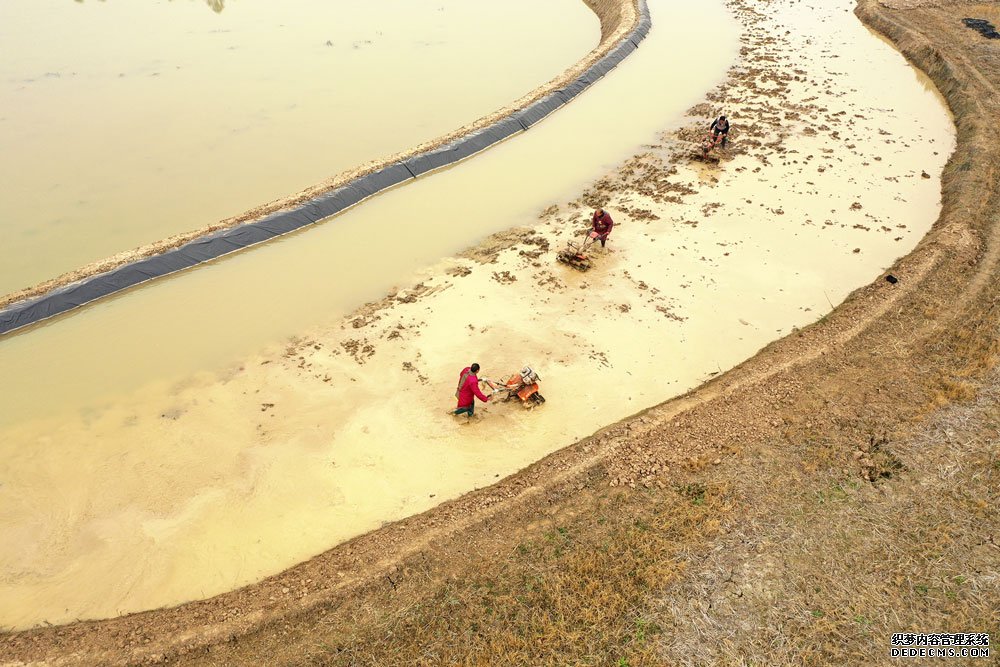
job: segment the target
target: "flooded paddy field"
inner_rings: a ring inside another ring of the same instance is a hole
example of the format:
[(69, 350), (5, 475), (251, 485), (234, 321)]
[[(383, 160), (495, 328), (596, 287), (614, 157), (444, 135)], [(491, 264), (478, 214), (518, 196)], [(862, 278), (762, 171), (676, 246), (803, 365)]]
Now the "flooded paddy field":
[(204, 226), (328, 179), (346, 169), (429, 140), (490, 113), (556, 76), (593, 49), (600, 37), (599, 20), (580, 0), (519, 1), (494, 5), (443, 0), (354, 2), (234, 0), (224, 4), (189, 0), (138, 2), (13, 0), (0, 6), (0, 39), (5, 47), (0, 69), (0, 167), (0, 295), (15, 291), (117, 253)]
[[(537, 129), (471, 161), (377, 198), (316, 230), (135, 291), (0, 342), (0, 368), (26, 380), (9, 398), (3, 426), (5, 473), (0, 533), (4, 623), (19, 626), (105, 616), (201, 598), (262, 578), (352, 536), (494, 481), (603, 426), (676, 395), (753, 354), (768, 342), (818, 318), (913, 247), (937, 215), (940, 170), (953, 142), (949, 116), (933, 90), (838, 3), (786, 3), (757, 29), (752, 54), (734, 72), (739, 101), (727, 109), (736, 127), (731, 157), (717, 166), (689, 160), (694, 143), (718, 109), (707, 103), (687, 120), (682, 114), (720, 80), (738, 45), (736, 26), (717, 3), (651, 2), (655, 31), (622, 68)], [(446, 416), (457, 370), (474, 359), (494, 378), (530, 362), (542, 373), (547, 405), (532, 412), (497, 404), (470, 425)], [(606, 205), (620, 224), (609, 248), (586, 275), (555, 266), (552, 252), (579, 232), (583, 215), (594, 204)], [(698, 39), (686, 25), (717, 26), (713, 52), (690, 63)], [(908, 127), (905, 137), (891, 134), (888, 119)]]

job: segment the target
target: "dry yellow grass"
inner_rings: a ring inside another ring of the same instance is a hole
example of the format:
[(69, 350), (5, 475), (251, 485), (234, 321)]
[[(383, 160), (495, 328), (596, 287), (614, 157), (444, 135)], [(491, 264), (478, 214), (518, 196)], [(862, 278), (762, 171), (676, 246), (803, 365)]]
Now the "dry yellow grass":
[(696, 484), (674, 490), (659, 491), (609, 490), (604, 497), (594, 498), (577, 518), (551, 524), (537, 538), (526, 540), (500, 561), (484, 560), (438, 585), (430, 597), (405, 605), (385, 617), (372, 610), (355, 619), (356, 625), (331, 624), (310, 664), (318, 665), (431, 665), (450, 664), (473, 665), (508, 664), (555, 665), (576, 664), (637, 666), (659, 664), (659, 627), (650, 615), (654, 594), (684, 573), (686, 550), (713, 535), (725, 510), (720, 490)]
[[(759, 467), (745, 471), (740, 490), (745, 510), (700, 562), (691, 566), (685, 579), (664, 592), (659, 624), (666, 629), (666, 664), (695, 665), (889, 665), (888, 639), (896, 631), (999, 631), (1000, 611), (994, 601), (1000, 598), (1000, 518), (995, 511), (1000, 485), (1000, 452), (996, 449), (1000, 430), (1000, 380), (995, 375), (975, 403), (955, 405), (936, 414), (913, 438), (902, 442), (871, 441), (859, 443), (860, 458), (843, 457), (843, 444), (798, 442), (782, 446), (764, 446), (758, 453)], [(812, 473), (803, 462), (817, 458), (828, 462)]]

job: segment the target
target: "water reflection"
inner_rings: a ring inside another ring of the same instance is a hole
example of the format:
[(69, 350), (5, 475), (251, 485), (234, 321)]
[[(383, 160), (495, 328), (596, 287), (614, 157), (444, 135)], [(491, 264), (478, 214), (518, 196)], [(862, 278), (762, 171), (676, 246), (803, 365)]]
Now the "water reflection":
[[(205, 0), (207, 5), (214, 11), (217, 13), (221, 13), (225, 7), (225, 0)], [(75, 0), (76, 3), (82, 4), (85, 0)], [(105, 2), (107, 0), (97, 0), (101, 2)]]

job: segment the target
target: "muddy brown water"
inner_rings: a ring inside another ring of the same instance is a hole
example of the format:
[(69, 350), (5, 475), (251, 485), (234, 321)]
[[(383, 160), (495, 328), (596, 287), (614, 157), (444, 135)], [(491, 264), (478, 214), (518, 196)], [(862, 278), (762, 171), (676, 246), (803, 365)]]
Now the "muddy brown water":
[[(494, 481), (617, 419), (669, 398), (748, 357), (768, 342), (815, 320), (914, 246), (937, 216), (940, 171), (953, 143), (951, 120), (933, 89), (848, 12), (850, 2), (778, 2), (772, 28), (819, 87), (801, 82), (784, 102), (795, 105), (819, 97), (826, 114), (844, 113), (852, 147), (790, 121), (781, 158), (740, 157), (723, 167), (681, 163), (679, 176), (697, 191), (682, 204), (662, 205), (634, 195), (607, 202), (621, 223), (611, 249), (587, 275), (561, 271), (544, 255), (536, 268), (513, 249), (488, 266), (448, 257), (486, 235), (525, 222), (555, 247), (569, 238), (555, 218), (579, 217), (566, 207), (538, 222), (538, 210), (576, 197), (583, 184), (651, 142), (718, 79), (736, 52), (735, 28), (718, 4), (653, 0), (654, 30), (641, 49), (612, 75), (531, 132), (452, 169), (385, 194), (317, 229), (127, 294), (0, 343), (0, 370), (25, 382), (6, 387), (0, 439), (0, 623), (16, 627), (113, 615), (212, 595), (276, 572), (345, 539)], [(470, 425), (446, 417), (456, 373), (474, 357), (492, 378), (530, 362), (541, 372), (547, 403), (538, 411), (494, 404)], [(398, 302), (358, 328), (341, 319), (361, 303), (420, 280), (432, 293)], [(688, 26), (715, 25), (716, 51), (693, 62), (689, 55), (703, 42)], [(616, 213), (624, 207), (651, 209), (661, 217), (654, 225)]]
[(214, 11), (202, 1), (74, 2), (66, 0), (10, 0), (0, 5), (0, 41), (4, 46), (0, 76), (0, 293), (9, 293), (125, 250), (204, 226), (330, 178), (341, 171), (434, 138), (496, 110), (552, 78), (593, 49), (601, 34), (596, 16), (579, 0), (513, 0), (500, 5), (443, 0), (351, 2), (241, 0)]

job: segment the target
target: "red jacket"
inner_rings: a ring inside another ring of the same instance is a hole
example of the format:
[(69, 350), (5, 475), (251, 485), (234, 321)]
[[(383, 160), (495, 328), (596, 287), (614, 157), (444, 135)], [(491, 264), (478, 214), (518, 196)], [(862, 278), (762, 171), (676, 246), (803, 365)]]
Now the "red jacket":
[(488, 402), (488, 398), (479, 390), (479, 381), (476, 375), (472, 372), (470, 367), (466, 367), (460, 374), (459, 382), (457, 392), (458, 403), (457, 407), (461, 408), (473, 405), (475, 396), (484, 402)]
[(614, 224), (614, 223), (610, 215), (605, 210), (601, 216), (597, 216), (596, 211), (595, 211), (592, 217), (593, 230), (601, 236), (605, 238), (609, 236)]

